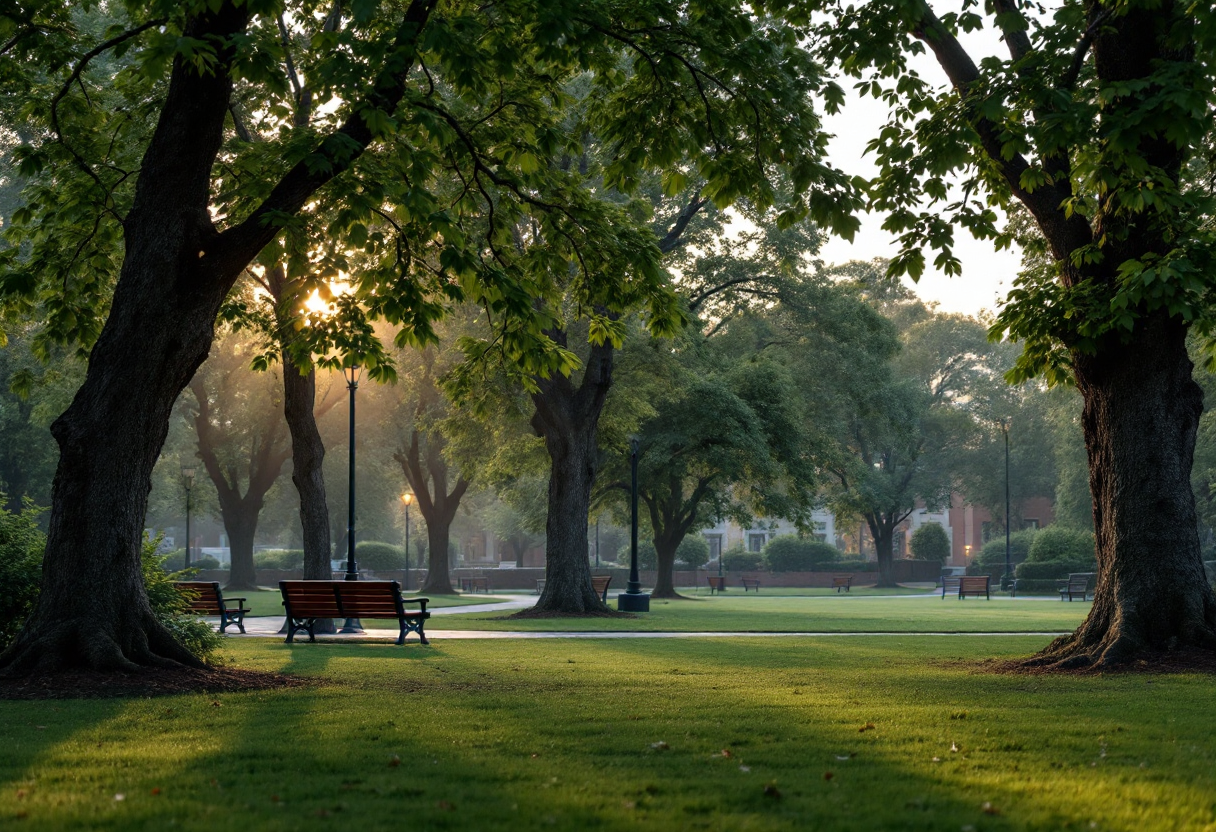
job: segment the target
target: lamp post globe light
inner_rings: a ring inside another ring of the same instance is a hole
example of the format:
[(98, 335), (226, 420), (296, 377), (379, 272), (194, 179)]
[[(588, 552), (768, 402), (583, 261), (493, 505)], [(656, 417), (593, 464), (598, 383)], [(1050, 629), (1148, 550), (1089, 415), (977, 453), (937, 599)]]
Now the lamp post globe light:
[[(350, 395), (349, 400), (349, 440), (348, 451), (349, 465), (348, 488), (348, 554), (345, 581), (358, 581), (357, 564), (355, 560), (355, 487), (356, 465), (355, 432), (355, 395), (360, 377), (361, 369), (357, 363), (343, 369)], [(347, 618), (339, 633), (363, 633), (360, 620), (356, 618)]]
[(182, 465), (181, 470), (186, 496), (186, 521), (185, 536), (184, 569), (189, 569), (191, 564), (191, 495), (194, 478), (196, 474), (196, 467), (192, 465)]
[(650, 594), (642, 593), (638, 567), (638, 455), (639, 441), (634, 436), (631, 440), (630, 462), (631, 466), (631, 554), (630, 575), (627, 585), (626, 592), (618, 594), (618, 611), (637, 612), (649, 612)]
[(414, 499), (414, 494), (407, 492), (401, 496), (401, 500), (405, 508), (405, 566), (404, 589), (409, 591), (410, 549), (410, 507)]

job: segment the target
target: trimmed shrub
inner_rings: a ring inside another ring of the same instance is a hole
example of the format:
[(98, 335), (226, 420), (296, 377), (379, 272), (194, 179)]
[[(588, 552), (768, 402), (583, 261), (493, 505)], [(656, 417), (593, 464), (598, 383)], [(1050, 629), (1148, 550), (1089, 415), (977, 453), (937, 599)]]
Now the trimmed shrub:
[(722, 554), (722, 559), (725, 569), (732, 572), (757, 571), (763, 567), (763, 558), (761, 553), (745, 551), (741, 545), (736, 545)]
[(916, 529), (910, 539), (910, 550), (915, 559), (942, 563), (950, 557), (950, 540), (944, 528), (939, 524), (934, 522), (925, 524)]
[(764, 561), (771, 572), (814, 571), (825, 564), (833, 564), (840, 560), (840, 553), (835, 547), (812, 538), (806, 539), (785, 535), (773, 539), (766, 546), (763, 553)]
[(878, 563), (875, 561), (869, 561), (857, 559), (851, 560), (843, 560), (830, 564), (830, 571), (837, 572), (878, 572)]
[(1064, 579), (1071, 573), (1085, 570), (1076, 569), (1072, 563), (1067, 561), (1048, 561), (1044, 562), (1028, 561), (1019, 565), (1015, 570), (1015, 576), (1019, 578), (1042, 580), (1051, 579)]
[(191, 565), (191, 570), (214, 570), (222, 568), (219, 560), (213, 556), (209, 555), (203, 555), (192, 558)]
[[(303, 568), (304, 554), (303, 549), (283, 549), (281, 550), (265, 550), (254, 554), (254, 564), (257, 569), (292, 570)], [(356, 552), (361, 552), (357, 545)]]
[(355, 548), (356, 560), (360, 567), (372, 570), (390, 570), (405, 569), (405, 555), (403, 547), (379, 541), (366, 541), (357, 543)]
[(1018, 578), (1018, 594), (1048, 594), (1053, 595), (1058, 593), (1058, 584), (1057, 580), (1051, 579), (1026, 579)]
[(1092, 532), (1070, 529), (1054, 525), (1038, 531), (1029, 549), (1027, 562), (1065, 562), (1075, 567), (1068, 570), (1073, 572), (1090, 571), (1096, 567), (1094, 545), (1094, 536)]
[(675, 559), (686, 566), (694, 569), (702, 566), (709, 561), (709, 544), (701, 534), (692, 534), (685, 537), (679, 545), (675, 554)]
[[(1038, 530), (1034, 529), (1027, 529), (1015, 532), (1010, 535), (1010, 551), (1011, 563), (1015, 566), (1027, 560), (1030, 547)], [(1003, 533), (984, 545), (980, 553), (974, 560), (984, 566), (1003, 566), (1005, 562), (1005, 539)]]
[(196, 571), (193, 567), (188, 571), (172, 573), (167, 572), (164, 567), (165, 557), (155, 554), (160, 541), (160, 537), (145, 542), (142, 550), (141, 569), (145, 587), (153, 612), (157, 618), (185, 648), (204, 661), (219, 663), (216, 653), (221, 645), (223, 638), (213, 627), (190, 612), (187, 601), (174, 585), (174, 581), (190, 579)]

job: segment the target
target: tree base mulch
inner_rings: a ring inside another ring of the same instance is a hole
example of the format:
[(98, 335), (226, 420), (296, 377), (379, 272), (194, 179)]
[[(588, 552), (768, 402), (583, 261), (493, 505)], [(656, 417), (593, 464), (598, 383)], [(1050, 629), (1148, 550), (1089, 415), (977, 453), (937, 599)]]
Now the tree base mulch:
[(510, 620), (549, 619), (591, 618), (634, 619), (639, 617), (632, 613), (611, 610), (582, 612), (578, 613), (538, 610), (531, 608), (514, 613), (503, 618)]
[(1216, 652), (1197, 649), (1184, 649), (1168, 653), (1148, 654), (1130, 662), (1105, 666), (1088, 666), (1064, 668), (1053, 665), (1035, 665), (1032, 657), (1014, 660), (987, 660), (978, 664), (968, 663), (975, 671), (1008, 675), (1045, 676), (1095, 676), (1119, 674), (1163, 674), (1196, 673), (1216, 675)]
[(86, 699), (147, 697), (197, 693), (230, 693), (246, 691), (297, 688), (315, 684), (315, 680), (275, 673), (231, 668), (202, 669), (184, 668), (150, 668), (141, 672), (73, 670), (18, 678), (0, 678), (0, 700)]

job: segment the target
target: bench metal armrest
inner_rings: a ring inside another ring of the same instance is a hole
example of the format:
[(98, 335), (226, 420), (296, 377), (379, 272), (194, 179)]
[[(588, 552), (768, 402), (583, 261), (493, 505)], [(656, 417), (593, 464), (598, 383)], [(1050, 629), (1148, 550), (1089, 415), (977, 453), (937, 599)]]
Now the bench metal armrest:
[(420, 597), (416, 598), (401, 598), (403, 604), (419, 604), (421, 608), (420, 611), (424, 613), (426, 612), (426, 606), (430, 601), (431, 599), (424, 597)]

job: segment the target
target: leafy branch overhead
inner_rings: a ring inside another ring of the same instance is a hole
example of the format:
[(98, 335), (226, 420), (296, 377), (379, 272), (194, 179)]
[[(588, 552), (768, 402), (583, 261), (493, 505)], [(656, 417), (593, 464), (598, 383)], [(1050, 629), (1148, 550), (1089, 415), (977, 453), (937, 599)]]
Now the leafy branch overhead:
[(657, 171), (673, 193), (693, 178), (719, 207), (744, 198), (761, 207), (774, 201), (773, 164), (785, 168), (795, 196), (782, 207), (783, 222), (807, 217), (849, 235), (861, 194), (855, 182), (825, 164), (813, 98), (837, 95), (790, 25), (714, 0), (671, 7), (661, 2), (436, 2), (320, 2), (172, 3), (130, 1), (119, 8), (98, 3), (45, 2), (29, 19), (0, 14), (6, 49), (0, 55), (0, 105), (7, 119), (38, 125), (15, 153), (26, 188), (0, 257), (0, 303), (6, 317), (42, 315), (47, 343), (75, 343), (86, 353), (100, 333), (115, 283), (141, 171), (166, 160), (144, 158), (156, 130), (190, 129), (188, 110), (178, 125), (157, 124), (173, 66), (191, 67), (201, 80), (227, 66), (236, 84), (217, 154), (205, 184), (208, 217), (202, 218), (196, 265), (230, 285), (252, 260), (284, 263), (302, 298), (341, 277), (352, 285), (344, 345), (336, 329), (314, 328), (313, 356), (348, 350), (390, 378), (391, 368), (358, 321), (360, 315), (399, 325), (401, 345), (434, 341), (433, 322), (455, 303), (471, 300), (485, 308), (495, 329), (481, 350), (492, 349), (530, 376), (569, 373), (578, 360), (544, 334), (560, 319), (567, 292), (593, 320), (592, 339), (614, 339), (610, 315), (643, 308), (654, 332), (671, 334), (682, 319), (646, 219), (588, 189), (583, 173), (560, 160), (577, 157), (586, 134), (605, 146), (600, 189), (628, 193)]

